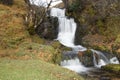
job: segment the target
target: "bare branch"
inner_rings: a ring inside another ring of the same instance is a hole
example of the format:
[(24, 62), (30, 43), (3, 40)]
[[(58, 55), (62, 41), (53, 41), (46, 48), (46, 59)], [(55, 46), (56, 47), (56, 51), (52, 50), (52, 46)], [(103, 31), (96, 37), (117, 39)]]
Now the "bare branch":
[[(30, 23), (28, 24), (30, 24), (32, 20), (33, 25), (35, 28), (39, 27), (44, 20), (44, 19), (46, 16), (46, 14), (50, 6), (51, 6), (52, 0), (50, 0), (50, 1), (47, 5), (46, 8), (42, 6), (45, 6), (47, 4), (45, 3), (41, 1), (38, 2), (36, 6), (35, 4), (35, 0), (23, 0), (28, 4), (29, 8), (28, 17), (27, 15), (28, 18), (26, 19), (30, 21), (26, 21)], [(46, 2), (47, 2), (47, 1), (46, 0)]]

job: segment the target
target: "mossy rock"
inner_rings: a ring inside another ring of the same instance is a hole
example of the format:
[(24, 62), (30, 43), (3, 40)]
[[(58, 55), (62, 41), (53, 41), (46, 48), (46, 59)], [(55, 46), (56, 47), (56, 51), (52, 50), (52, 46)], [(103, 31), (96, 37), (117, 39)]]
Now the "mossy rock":
[(120, 64), (109, 64), (105, 66), (102, 66), (102, 70), (104, 70), (112, 73), (118, 75), (120, 75)]
[(56, 48), (60, 48), (61, 47), (61, 43), (60, 45), (59, 41), (53, 41), (51, 44), (51, 46), (55, 48), (56, 50)]
[(53, 47), (56, 49), (57, 48), (61, 49), (63, 51), (71, 51), (72, 49), (68, 47), (66, 47), (63, 45), (58, 41), (53, 41), (51, 45)]
[(109, 48), (105, 47), (107, 46), (101, 46), (103, 45), (99, 46), (95, 45), (97, 46), (92, 46), (93, 49), (102, 51), (109, 52), (110, 52)]
[(91, 55), (92, 57), (92, 51), (89, 49), (85, 51), (85, 55), (90, 57)]

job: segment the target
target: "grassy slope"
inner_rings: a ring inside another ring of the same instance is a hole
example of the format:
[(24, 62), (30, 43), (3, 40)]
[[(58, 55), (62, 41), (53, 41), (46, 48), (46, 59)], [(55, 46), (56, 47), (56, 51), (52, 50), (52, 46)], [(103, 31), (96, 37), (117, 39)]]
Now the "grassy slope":
[(25, 27), (23, 17), (26, 13), (26, 7), (24, 5), (26, 4), (22, 1), (24, 0), (21, 1), (19, 0), (15, 0), (15, 4), (14, 5), (9, 7), (4, 5), (0, 4), (0, 20), (1, 18), (0, 23), (0, 45), (1, 45), (0, 49), (3, 48), (1, 49), (12, 48), (17, 48), (17, 44), (18, 45), (22, 42), (27, 40), (29, 37), (28, 33), (25, 29)]
[(0, 80), (83, 80), (83, 79), (79, 77), (81, 76), (75, 75), (77, 74), (73, 72), (66, 69), (64, 69), (58, 66), (51, 64), (45, 62), (40, 60), (15, 60), (4, 59), (0, 59)]
[[(81, 80), (81, 77), (75, 73), (66, 69), (61, 68), (58, 66), (45, 62), (43, 61), (48, 61), (52, 60), (51, 57), (55, 52), (55, 55), (57, 51), (52, 47), (47, 45), (37, 44), (45, 41), (38, 41), (42, 39), (40, 39), (36, 36), (30, 36), (28, 32), (25, 27), (24, 22), (23, 16), (25, 16), (27, 11), (26, 8), (25, 4), (23, 0), (14, 0), (15, 2), (13, 6), (7, 6), (0, 4), (0, 44), (0, 80)], [(38, 43), (35, 43), (36, 42)]]

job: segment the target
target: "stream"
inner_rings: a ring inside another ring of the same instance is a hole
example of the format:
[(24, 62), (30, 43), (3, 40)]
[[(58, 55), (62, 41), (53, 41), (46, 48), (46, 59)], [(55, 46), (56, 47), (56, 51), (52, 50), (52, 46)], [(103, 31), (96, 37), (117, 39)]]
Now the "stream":
[[(69, 18), (69, 20), (66, 15), (65, 17), (65, 9), (53, 8), (52, 7), (50, 14), (50, 16), (57, 17), (59, 22), (58, 31), (58, 36), (56, 40), (57, 40), (63, 45), (67, 47), (72, 48), (72, 51), (67, 51), (63, 52), (63, 56), (64, 58), (61, 62), (61, 66), (65, 68), (69, 69), (76, 72), (81, 75), (82, 75), (87, 79), (85, 80), (90, 80), (89, 77), (91, 78), (94, 78), (96, 80), (110, 80), (110, 77), (104, 76), (102, 76), (105, 72), (101, 70), (101, 66), (103, 66), (111, 63), (112, 64), (119, 64), (118, 58), (113, 55), (111, 55), (107, 53), (103, 53), (103, 52), (92, 49), (89, 50), (93, 53), (92, 54), (91, 59), (90, 59), (92, 66), (87, 67), (82, 63), (84, 62), (86, 64), (90, 61), (88, 60), (83, 55), (82, 58), (78, 56), (78, 54), (81, 55), (86, 51), (87, 51), (87, 48), (84, 47), (80, 45), (75, 45), (74, 42), (76, 29), (77, 27), (75, 22), (73, 18)], [(80, 54), (78, 53), (81, 52)], [(94, 79), (90, 79), (92, 80)]]
[[(50, 15), (50, 16), (57, 17), (59, 22), (58, 31), (58, 35), (56, 39), (54, 40), (57, 40), (63, 45), (67, 47), (72, 48), (72, 51), (63, 51), (62, 56), (63, 54), (63, 58), (60, 65), (65, 68), (69, 69), (76, 72), (77, 73), (81, 75), (86, 79), (84, 80), (111, 80), (110, 78), (105, 71), (101, 70), (101, 67), (108, 64), (112, 63), (113, 64), (119, 64), (119, 62), (116, 56), (112, 55), (111, 55), (108, 53), (103, 53), (103, 52), (92, 49), (89, 50), (92, 52), (92, 55), (90, 57), (86, 56), (85, 50), (86, 52), (88, 49), (87, 48), (82, 46), (83, 45), (75, 45), (74, 43), (75, 35), (77, 27), (77, 26), (73, 18), (69, 18), (69, 20), (65, 14), (65, 9), (53, 8), (51, 8)], [(45, 0), (41, 0), (42, 1), (36, 0), (34, 2), (34, 4), (39, 6), (40, 3), (46, 3), (43, 5), (41, 5), (45, 7), (48, 5), (46, 4), (50, 2), (50, 0), (46, 0), (48, 2), (45, 2)], [(52, 0), (55, 2), (50, 6), (53, 6), (57, 4), (62, 2), (62, 0)], [(29, 1), (32, 3), (32, 0)], [(119, 80), (117, 79), (116, 79), (114, 80)]]

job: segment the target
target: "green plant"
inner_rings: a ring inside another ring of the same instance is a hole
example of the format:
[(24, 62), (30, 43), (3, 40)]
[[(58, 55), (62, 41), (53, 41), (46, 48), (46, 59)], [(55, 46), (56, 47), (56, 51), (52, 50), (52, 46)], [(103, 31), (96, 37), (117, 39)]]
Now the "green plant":
[(76, 10), (80, 9), (80, 0), (78, 0), (74, 1), (70, 6), (69, 4), (68, 10), (71, 11), (78, 11)]
[(115, 43), (119, 44), (120, 42), (120, 34), (118, 34), (117, 39), (116, 37)]

